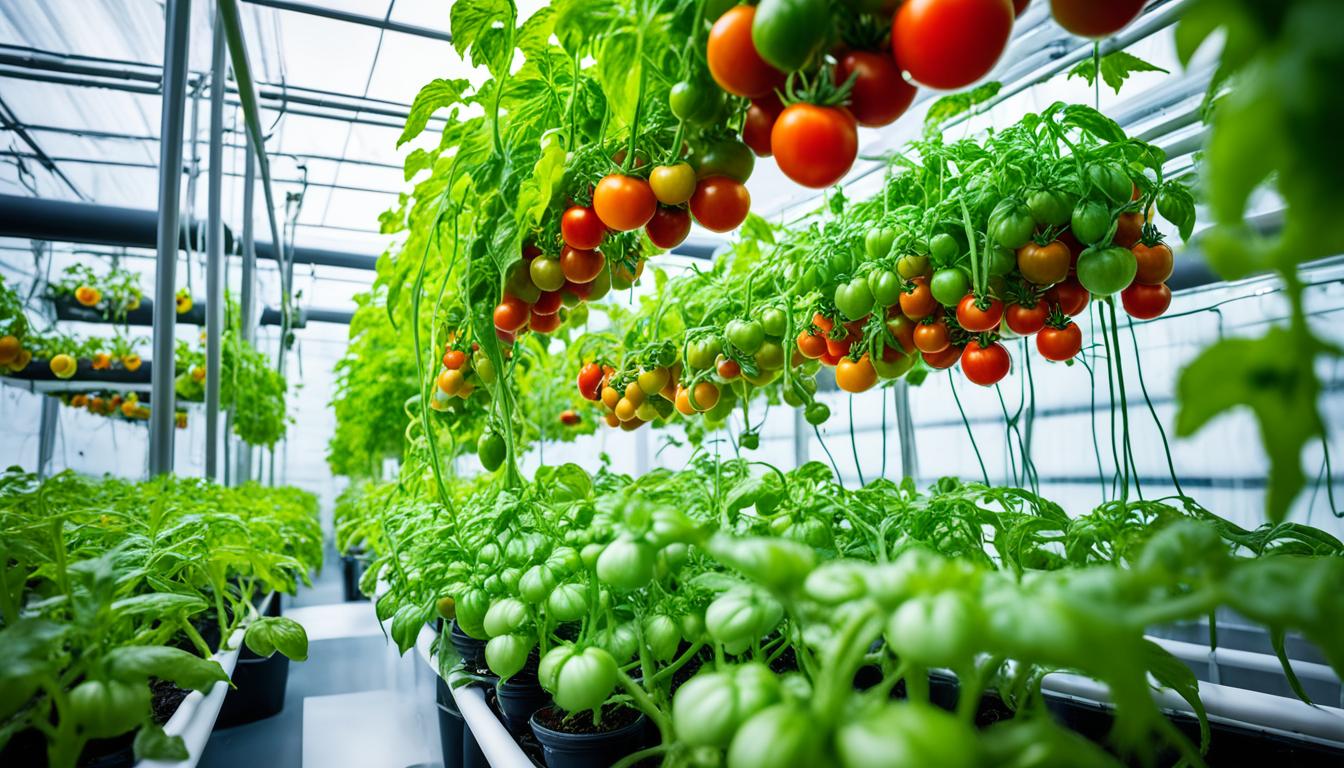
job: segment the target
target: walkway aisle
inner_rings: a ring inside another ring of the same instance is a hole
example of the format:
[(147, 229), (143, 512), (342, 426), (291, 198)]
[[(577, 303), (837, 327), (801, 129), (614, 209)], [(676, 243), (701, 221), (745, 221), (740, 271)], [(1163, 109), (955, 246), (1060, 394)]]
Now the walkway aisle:
[(294, 600), (286, 599), (283, 613), (304, 625), (310, 640), (308, 661), (290, 664), (284, 711), (271, 718), (213, 733), (199, 764), (203, 768), (404, 768), (417, 765), (443, 765), (434, 702), (434, 676), (412, 651), (402, 658), (382, 633), (370, 602), (341, 603), (340, 559), (329, 554), (326, 567), (311, 589), (302, 588)]

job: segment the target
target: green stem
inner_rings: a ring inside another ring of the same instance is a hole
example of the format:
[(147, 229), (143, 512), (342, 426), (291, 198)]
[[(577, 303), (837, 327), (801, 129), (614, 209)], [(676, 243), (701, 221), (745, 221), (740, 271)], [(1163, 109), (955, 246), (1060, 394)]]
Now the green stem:
[(671, 743), (673, 739), (673, 732), (669, 719), (656, 705), (644, 690), (638, 685), (624, 672), (617, 670), (618, 680), (634, 701), (637, 707), (653, 720), (658, 729), (663, 743)]
[(955, 402), (974, 452), (986, 486), (990, 485), (989, 477), (967, 416), (961, 403), (956, 388), (954, 375), (950, 369), (948, 375), (948, 380)]

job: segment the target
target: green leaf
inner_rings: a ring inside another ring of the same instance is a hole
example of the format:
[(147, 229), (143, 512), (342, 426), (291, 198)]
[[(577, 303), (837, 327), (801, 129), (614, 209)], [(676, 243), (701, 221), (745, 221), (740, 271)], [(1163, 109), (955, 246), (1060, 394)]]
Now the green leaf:
[(404, 654), (413, 647), (421, 631), (430, 617), (433, 613), (433, 606), (428, 607), (408, 604), (401, 607), (391, 621), (390, 634), (392, 638), (397, 645), (400, 653)]
[(150, 760), (172, 762), (190, 760), (190, 755), (182, 736), (169, 736), (160, 725), (151, 723), (141, 727), (135, 737), (133, 747), (136, 760)]
[(623, 30), (605, 38), (601, 49), (598, 54), (598, 80), (608, 99), (612, 115), (627, 125), (632, 124), (638, 99), (641, 62), (637, 58), (637, 36), (633, 30)]
[(1064, 126), (1077, 128), (1107, 142), (1117, 142), (1126, 140), (1126, 135), (1118, 123), (1091, 107), (1079, 104), (1069, 104), (1063, 108), (1061, 122)]
[(1312, 366), (1321, 354), (1338, 355), (1340, 351), (1308, 334), (1275, 327), (1260, 339), (1226, 339), (1208, 348), (1181, 372), (1177, 386), (1179, 407), (1176, 426), (1178, 436), (1191, 436), (1216, 417), (1239, 406), (1249, 407), (1256, 418), (1269, 463), (1266, 504), (1269, 521), (1276, 523), (1282, 521), (1305, 481), (1300, 454), (1306, 443), (1321, 438), (1325, 432), (1317, 405), (1320, 387)]
[(175, 614), (190, 615), (206, 609), (208, 605), (205, 600), (197, 596), (163, 592), (152, 592), (118, 600), (112, 604), (112, 611), (117, 614), (127, 616), (154, 615), (168, 615)]
[(510, 0), (456, 0), (450, 7), (450, 29), (453, 45), (458, 54), (465, 56), (470, 49), (472, 62), (477, 65), (486, 64), (495, 76), (499, 76), (501, 64), (507, 67), (507, 59), (511, 58), (512, 50), (505, 51), (510, 30), (502, 27), (511, 27), (515, 12)]
[(1002, 82), (991, 81), (968, 91), (951, 94), (941, 97), (931, 104), (925, 116), (924, 126), (926, 136), (937, 133), (940, 125), (951, 118), (966, 112), (996, 96), (1002, 88)]
[(305, 661), (308, 653), (308, 638), (302, 625), (291, 619), (283, 617), (262, 617), (253, 621), (247, 628), (244, 638), (247, 647), (254, 653), (262, 657), (269, 657), (277, 650), (293, 661)]
[[(464, 93), (471, 87), (466, 79), (435, 79), (423, 87), (415, 98), (407, 118), (406, 125), (397, 142), (398, 147), (413, 139), (423, 132), (432, 114), (440, 108), (462, 103)], [(463, 3), (454, 3), (454, 12)]]
[(229, 678), (218, 662), (212, 659), (204, 659), (192, 653), (180, 649), (164, 646), (129, 646), (114, 649), (106, 656), (108, 673), (115, 678), (129, 683), (144, 682), (151, 676), (170, 681), (182, 688), (207, 692), (218, 682), (227, 682)]
[(430, 167), (434, 159), (434, 154), (422, 148), (417, 148), (410, 153), (406, 158), (404, 162), (404, 180), (409, 182), (417, 173)]
[(68, 628), (43, 619), (25, 618), (0, 630), (0, 688), (0, 718), (6, 717), (27, 704), (37, 689), (42, 675), (55, 672), (55, 660), (51, 658), (51, 648), (56, 647)]
[(1193, 671), (1183, 662), (1158, 644), (1144, 639), (1143, 646), (1146, 667), (1159, 684), (1173, 690), (1185, 700), (1197, 715), (1200, 728), (1200, 743), (1201, 753), (1206, 752), (1209, 746), (1211, 734), (1206, 712), (1199, 694), (1199, 682)]
[(776, 243), (773, 227), (764, 219), (755, 213), (750, 213), (744, 222), (740, 232), (742, 239), (755, 240), (772, 245)]
[[(1100, 58), (1101, 75), (1103, 82), (1118, 94), (1123, 84), (1132, 74), (1140, 72), (1153, 72), (1170, 73), (1166, 70), (1123, 50), (1117, 50)], [(1091, 57), (1077, 64), (1068, 74), (1068, 80), (1077, 77), (1084, 79), (1091, 86), (1096, 78), (1096, 61)]]

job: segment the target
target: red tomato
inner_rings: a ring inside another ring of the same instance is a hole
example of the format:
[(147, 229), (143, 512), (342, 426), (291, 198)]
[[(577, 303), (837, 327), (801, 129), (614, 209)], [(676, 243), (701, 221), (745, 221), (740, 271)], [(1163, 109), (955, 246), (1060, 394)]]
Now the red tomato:
[(972, 339), (966, 346), (961, 357), (961, 369), (969, 380), (982, 386), (990, 386), (1001, 380), (1008, 374), (1010, 367), (1010, 358), (1006, 349), (999, 342), (992, 342), (982, 347), (978, 341)]
[(835, 376), (837, 385), (840, 389), (852, 393), (860, 393), (868, 390), (877, 384), (878, 376), (869, 356), (866, 352), (856, 361), (846, 358), (839, 360), (836, 366)]
[(913, 291), (902, 293), (899, 299), (901, 310), (908, 318), (918, 321), (930, 316), (937, 308), (938, 304), (930, 291), (928, 277), (915, 277), (911, 282), (914, 287)]
[(824, 338), (827, 349), (827, 355), (835, 357), (841, 357), (849, 354), (856, 339), (847, 335), (840, 339), (835, 339), (828, 337)]
[(592, 288), (591, 281), (588, 283), (577, 283), (567, 280), (560, 290), (563, 299), (563, 295), (567, 293), (571, 294), (581, 300), (587, 300), (591, 292)]
[(538, 299), (533, 305), (531, 310), (533, 314), (537, 314), (544, 315), (557, 313), (563, 303), (562, 291), (541, 292)]
[(764, 96), (753, 100), (751, 105), (748, 109), (742, 131), (742, 140), (758, 157), (768, 157), (772, 155), (771, 135), (775, 122), (783, 110), (783, 106), (780, 102), (777, 95), (772, 92)]
[(835, 323), (833, 319), (817, 311), (812, 318), (812, 324), (820, 330), (824, 334), (828, 334), (834, 327)]
[(1122, 303), (1126, 312), (1133, 317), (1143, 320), (1150, 320), (1160, 316), (1166, 312), (1170, 305), (1171, 299), (1171, 292), (1165, 284), (1148, 285), (1135, 282), (1121, 292)]
[(1058, 305), (1065, 314), (1072, 316), (1076, 316), (1082, 313), (1090, 300), (1090, 295), (1078, 280), (1076, 276), (1071, 275), (1063, 281), (1050, 288), (1046, 294), (1046, 299), (1052, 304)]
[(1012, 0), (1013, 4), (1015, 17), (1020, 17), (1029, 5), (1030, 0)]
[(466, 356), (464, 352), (455, 349), (447, 351), (443, 358), (443, 363), (445, 367), (451, 370), (456, 370), (461, 368), (466, 362)]
[(1071, 260), (1071, 266), (1075, 266), (1079, 257), (1085, 248), (1070, 231), (1066, 229), (1061, 232), (1055, 240), (1064, 244), (1067, 248), (1070, 254)]
[(1131, 248), (1138, 244), (1142, 235), (1143, 219), (1142, 215), (1136, 212), (1121, 213), (1117, 218), (1117, 229), (1113, 239), (1114, 245), (1126, 248)]
[(581, 396), (591, 401), (598, 401), (604, 375), (602, 367), (595, 362), (589, 362), (582, 367), (577, 378), (577, 386)]
[(700, 225), (714, 232), (727, 232), (739, 227), (750, 211), (750, 196), (745, 186), (734, 179), (724, 176), (711, 176), (699, 181), (689, 203), (691, 214)]
[(525, 262), (529, 262), (538, 256), (542, 255), (542, 251), (534, 244), (529, 243), (522, 248), (522, 255)]
[(1038, 352), (1044, 357), (1049, 360), (1060, 362), (1071, 359), (1081, 351), (1082, 343), (1082, 335), (1080, 329), (1075, 322), (1070, 322), (1062, 328), (1048, 327), (1042, 330), (1037, 336), (1037, 344)]
[(592, 250), (599, 246), (606, 231), (606, 227), (592, 208), (580, 206), (572, 206), (566, 210), (562, 217), (561, 230), (564, 242), (572, 248), (587, 250)]
[(967, 294), (958, 304), (956, 312), (958, 322), (965, 330), (977, 333), (991, 330), (998, 326), (1002, 318), (1004, 310), (1002, 302), (997, 299), (989, 298), (983, 310), (978, 299), (972, 294)]
[(1169, 246), (1163, 243), (1157, 243), (1150, 246), (1140, 243), (1132, 248), (1138, 264), (1135, 281), (1141, 283), (1151, 285), (1163, 283), (1171, 276), (1174, 266), (1173, 253)]
[(844, 359), (845, 355), (832, 355), (829, 351), (817, 359), (821, 361), (823, 365), (828, 365), (834, 368), (840, 361)]
[(721, 357), (718, 361), (716, 367), (717, 374), (722, 378), (728, 380), (735, 379), (741, 375), (741, 369), (740, 364), (731, 359)]
[(509, 332), (497, 327), (496, 332), (497, 339), (502, 343), (506, 345), (513, 345), (516, 340), (516, 332)]
[(849, 108), (859, 125), (870, 127), (880, 127), (892, 123), (906, 111), (913, 101), (917, 88), (904, 80), (900, 68), (887, 51), (850, 51), (842, 56), (835, 70), (836, 84), (843, 84), (853, 75), (855, 79), (851, 91)]
[(929, 367), (940, 370), (949, 368), (956, 364), (960, 359), (964, 350), (960, 347), (950, 346), (940, 352), (932, 353), (922, 352), (921, 355), (923, 360)]
[(684, 207), (671, 207), (659, 206), (653, 217), (645, 227), (646, 234), (651, 242), (656, 246), (663, 249), (670, 249), (682, 243), (689, 233), (691, 225), (690, 215)]
[(933, 323), (920, 323), (914, 328), (913, 341), (914, 345), (920, 352), (930, 354), (937, 354), (942, 352), (950, 346), (950, 339), (949, 330), (945, 322), (940, 320)]
[(579, 424), (581, 420), (581, 418), (575, 411), (567, 409), (559, 414), (559, 420), (563, 425), (572, 426)]
[(607, 266), (607, 262), (600, 251), (587, 251), (567, 246), (560, 253), (560, 268), (565, 274), (565, 280), (581, 285), (592, 282), (598, 275), (602, 274), (602, 269)]
[(647, 181), (636, 177), (619, 174), (609, 174), (598, 183), (593, 194), (593, 208), (603, 224), (616, 231), (630, 231), (642, 227), (651, 220), (657, 208), (657, 201)]
[(819, 334), (813, 334), (804, 330), (799, 333), (796, 342), (799, 352), (805, 357), (809, 359), (819, 359), (828, 353), (825, 337)]
[(561, 324), (561, 316), (557, 313), (542, 315), (532, 313), (529, 320), (529, 328), (538, 333), (548, 334), (556, 330)]
[(530, 307), (519, 298), (505, 294), (495, 309), (493, 315), (494, 324), (497, 329), (509, 333), (514, 333), (524, 326), (528, 321), (530, 313)]
[(772, 67), (761, 58), (752, 40), (751, 33), (756, 8), (748, 5), (738, 5), (724, 13), (714, 24), (709, 34), (706, 53), (706, 58), (711, 75), (722, 89), (736, 96), (755, 98), (767, 94), (784, 83), (784, 74)]
[(1072, 33), (1083, 37), (1102, 38), (1107, 37), (1121, 30), (1141, 14), (1145, 0), (1106, 0), (1102, 3), (1095, 0), (1051, 0), (1051, 11), (1055, 19), (1063, 28)]
[(796, 102), (784, 110), (776, 121), (771, 133), (771, 146), (780, 170), (793, 181), (811, 188), (825, 188), (838, 182), (851, 168), (858, 151), (857, 132), (854, 117), (843, 109)]
[[(1011, 36), (1014, 16), (1009, 0), (906, 0), (895, 13), (891, 38), (895, 60), (918, 84), (945, 90), (964, 88), (987, 75), (1003, 53)], [(1096, 0), (1081, 0), (1091, 3)]]
[(1043, 299), (1038, 299), (1034, 306), (1028, 306), (1016, 303), (1009, 305), (1005, 311), (1005, 321), (1009, 329), (1022, 336), (1028, 336), (1036, 333), (1045, 327), (1049, 312), (1049, 304)]

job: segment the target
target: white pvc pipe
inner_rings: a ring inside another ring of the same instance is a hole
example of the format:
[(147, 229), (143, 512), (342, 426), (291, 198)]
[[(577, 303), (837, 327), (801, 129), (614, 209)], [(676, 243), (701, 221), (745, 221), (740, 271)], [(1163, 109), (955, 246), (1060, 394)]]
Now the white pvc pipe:
[[(191, 691), (165, 725), (164, 730), (169, 736), (182, 736), (190, 756), (186, 760), (174, 761), (145, 760), (136, 762), (136, 768), (195, 768), (203, 753), (229, 689), (229, 682), (217, 681), (207, 695), (197, 691)], [(217, 652), (212, 658), (220, 663), (226, 675), (231, 678), (240, 653), (244, 629), (239, 629), (231, 636), (228, 645), (232, 650)]]
[[(491, 768), (534, 768), (534, 765), (486, 703), (484, 693), (479, 686), (453, 684), (460, 679), (457, 675), (451, 675), (447, 681), (449, 689), (463, 717), (466, 727), (470, 729)], [(416, 643), (418, 654), (438, 677), (439, 671), (432, 655), (432, 649), (439, 634), (427, 626), (421, 630)]]
[[(1214, 649), (1214, 662), (1222, 666), (1238, 669), (1277, 674), (1282, 674), (1282, 667), (1277, 657), (1268, 654), (1225, 648)], [(1161, 646), (1178, 658), (1188, 662), (1202, 664), (1209, 660), (1210, 649), (1208, 645), (1148, 636), (1147, 639)], [(1291, 659), (1293, 671), (1300, 679), (1339, 684), (1340, 680), (1328, 665)]]

